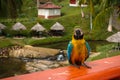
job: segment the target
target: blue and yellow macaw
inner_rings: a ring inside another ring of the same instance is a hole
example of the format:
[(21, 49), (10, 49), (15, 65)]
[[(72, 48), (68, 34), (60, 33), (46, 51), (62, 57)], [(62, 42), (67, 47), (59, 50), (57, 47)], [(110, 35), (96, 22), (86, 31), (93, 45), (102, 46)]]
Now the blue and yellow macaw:
[(85, 41), (83, 37), (84, 35), (82, 31), (81, 32), (81, 28), (80, 30), (79, 28), (75, 30), (73, 35), (72, 38), (72, 39), (69, 43), (67, 49), (67, 55), (69, 63), (77, 67), (81, 66), (82, 65), (87, 67), (88, 68), (92, 68), (90, 67), (84, 63), (88, 57), (89, 57), (90, 53), (91, 50), (89, 45), (88, 42)]

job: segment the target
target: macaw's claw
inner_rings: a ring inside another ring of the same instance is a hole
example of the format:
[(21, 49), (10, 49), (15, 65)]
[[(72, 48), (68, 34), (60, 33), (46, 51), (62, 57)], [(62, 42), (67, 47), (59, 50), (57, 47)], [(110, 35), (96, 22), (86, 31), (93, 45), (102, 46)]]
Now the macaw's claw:
[(83, 63), (83, 67), (84, 66), (90, 69), (93, 68), (87, 65), (88, 64)]

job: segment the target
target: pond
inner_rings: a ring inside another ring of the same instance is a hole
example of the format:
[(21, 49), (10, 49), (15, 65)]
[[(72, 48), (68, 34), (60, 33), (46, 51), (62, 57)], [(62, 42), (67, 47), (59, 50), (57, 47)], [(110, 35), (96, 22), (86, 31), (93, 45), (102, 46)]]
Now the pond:
[(28, 72), (25, 70), (25, 62), (22, 61), (18, 59), (14, 58), (0, 58), (0, 78), (2, 78), (16, 75), (26, 73)]
[[(68, 46), (69, 41), (67, 42), (62, 42), (51, 44), (38, 45), (40, 46), (38, 47), (43, 47), (57, 49), (61, 49), (66, 50), (67, 48), (67, 44)], [(90, 41), (86, 41), (88, 42), (90, 46), (92, 51), (95, 52), (96, 52), (96, 48), (99, 46), (105, 45), (110, 43), (109, 42), (101, 40), (97, 41), (93, 40), (88, 40)]]
[[(0, 78), (3, 78), (12, 76), (22, 74), (28, 73), (29, 72), (25, 69), (25, 65), (26, 63), (25, 62), (20, 60), (21, 59), (11, 58), (0, 58)], [(52, 44), (40, 45), (38, 46), (40, 47), (44, 47), (56, 49), (61, 49), (66, 50), (67, 48), (68, 42), (70, 41), (66, 42), (61, 42)], [(96, 51), (96, 48), (97, 46), (109, 44), (108, 42), (104, 41), (88, 41), (88, 42), (90, 45), (92, 51)]]

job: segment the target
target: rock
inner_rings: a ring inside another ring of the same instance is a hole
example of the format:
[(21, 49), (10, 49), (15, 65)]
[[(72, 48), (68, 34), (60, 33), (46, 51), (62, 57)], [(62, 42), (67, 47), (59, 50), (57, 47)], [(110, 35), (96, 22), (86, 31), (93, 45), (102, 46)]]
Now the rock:
[(102, 53), (98, 52), (91, 52), (91, 53), (90, 57), (94, 57), (100, 55)]
[(41, 63), (48, 66), (53, 64), (55, 62), (46, 60), (40, 60), (40, 64)]
[(55, 68), (60, 67), (60, 64), (53, 64), (48, 66), (50, 67), (48, 68)]
[[(66, 61), (67, 61), (66, 58), (65, 53), (66, 55), (66, 51), (60, 51), (56, 49), (45, 48), (39, 47), (34, 47), (29, 45), (25, 45), (24, 47), (16, 49), (11, 49), (10, 54), (9, 52), (10, 57), (15, 57), (19, 58), (26, 63), (26, 70), (31, 73), (32, 72), (41, 71), (54, 68), (60, 67), (64, 66), (68, 64)], [(52, 61), (51, 59), (52, 57)]]
[(69, 64), (68, 60), (63, 61), (59, 62), (59, 63), (61, 66), (65, 66)]
[(35, 58), (45, 58), (49, 56), (52, 56), (58, 53), (59, 51), (56, 49), (45, 48), (39, 47), (34, 47), (27, 45), (22, 48), (21, 49), (11, 50), (9, 54), (11, 58), (12, 57), (19, 57), (17, 58), (22, 57)]
[(30, 72), (43, 71), (44, 70), (56, 68), (66, 66), (68, 64), (67, 60), (65, 61), (60, 61), (62, 62), (58, 61), (60, 62), (56, 61), (52, 61), (44, 60), (34, 59), (34, 60), (30, 62), (26, 62), (26, 71), (27, 69), (29, 73)]
[(33, 67), (29, 66), (28, 67), (27, 65), (26, 70), (30, 71), (34, 69)]
[(47, 65), (45, 65), (41, 63), (37, 64), (36, 63), (36, 68), (41, 68), (39, 69), (44, 70), (48, 69)]

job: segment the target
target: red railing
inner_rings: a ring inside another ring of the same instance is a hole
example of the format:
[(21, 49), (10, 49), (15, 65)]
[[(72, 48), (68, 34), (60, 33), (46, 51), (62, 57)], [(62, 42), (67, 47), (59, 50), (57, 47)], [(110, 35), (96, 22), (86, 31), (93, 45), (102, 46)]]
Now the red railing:
[(88, 65), (92, 67), (92, 69), (84, 68), (86, 67), (81, 66), (79, 70), (78, 68), (71, 66), (61, 67), (59, 68), (47, 70), (40, 72), (36, 72), (29, 74), (21, 75), (7, 78), (1, 79), (0, 80), (120, 80), (120, 56), (113, 56), (115, 57), (106, 58), (94, 61), (88, 62), (87, 63)]

